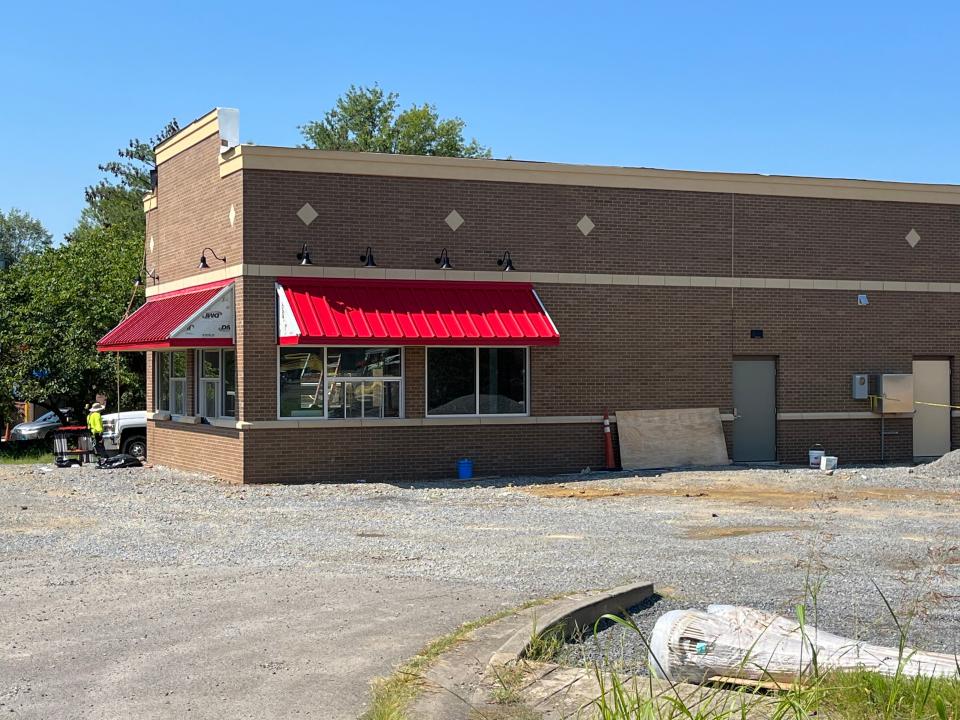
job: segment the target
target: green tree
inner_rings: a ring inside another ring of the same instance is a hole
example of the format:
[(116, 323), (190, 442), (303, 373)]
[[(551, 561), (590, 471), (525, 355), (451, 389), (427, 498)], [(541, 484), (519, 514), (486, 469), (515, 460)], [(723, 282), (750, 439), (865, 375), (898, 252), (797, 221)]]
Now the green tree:
[(458, 117), (442, 119), (435, 106), (430, 104), (416, 105), (397, 113), (399, 95), (394, 92), (385, 93), (377, 84), (372, 87), (351, 86), (337, 101), (335, 107), (327, 112), (322, 120), (309, 122), (298, 127), (306, 142), (301, 146), (318, 149), (417, 155), (480, 158), (491, 158), (491, 150), (482, 146), (474, 139), (465, 142), (463, 131), (466, 123)]
[(121, 320), (128, 308), (136, 308), (142, 300), (142, 291), (131, 284), (142, 264), (145, 222), (142, 210), (142, 195), (150, 186), (150, 173), (154, 160), (152, 146), (178, 127), (174, 121), (159, 136), (146, 142), (134, 139), (120, 154), (121, 160), (99, 166), (107, 176), (86, 191), (87, 204), (78, 223), (61, 246), (29, 254), (0, 277), (0, 386), (7, 388), (16, 399), (32, 401), (51, 410), (69, 406), (78, 411), (100, 391), (108, 396), (108, 406), (117, 409), (117, 378), (120, 382), (120, 404), (127, 409), (143, 406), (145, 360), (141, 353), (109, 354), (96, 352), (96, 341)]
[(51, 246), (52, 235), (44, 228), (41, 222), (30, 215), (15, 208), (11, 208), (6, 214), (0, 209), (0, 269), (7, 267), (18, 262), (28, 253), (39, 252)]

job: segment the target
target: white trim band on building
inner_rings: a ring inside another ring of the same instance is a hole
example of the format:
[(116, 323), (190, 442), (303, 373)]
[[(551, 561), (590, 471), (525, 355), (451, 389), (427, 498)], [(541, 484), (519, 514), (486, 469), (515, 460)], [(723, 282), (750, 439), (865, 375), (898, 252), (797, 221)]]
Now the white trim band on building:
[[(221, 418), (208, 421), (212, 426), (242, 430), (283, 429), (357, 428), (418, 427), (441, 426), (512, 425), (542, 424), (546, 425), (567, 424), (600, 425), (604, 419), (600, 414), (579, 416), (491, 416), (452, 418), (305, 419), (285, 419), (247, 422)], [(787, 412), (777, 414), (777, 421), (828, 420), (848, 420), (881, 419), (880, 415), (865, 410), (865, 412)], [(171, 421), (169, 412), (147, 413), (148, 419), (158, 421)], [(199, 418), (178, 416), (171, 419), (176, 422), (195, 424), (199, 422)], [(912, 413), (887, 414), (886, 419), (911, 418)], [(729, 413), (720, 413), (721, 422), (734, 422), (734, 416)], [(617, 422), (616, 415), (610, 415), (611, 424)], [(954, 417), (960, 417), (960, 413), (954, 412)]]
[(810, 290), (920, 292), (960, 293), (960, 283), (888, 280), (825, 279), (819, 278), (771, 278), (683, 275), (653, 275), (541, 272), (505, 272), (417, 269), (404, 269), (237, 264), (146, 288), (147, 296), (188, 288), (196, 285), (246, 276), (410, 280), (428, 280), (538, 283), (545, 284), (644, 286), (710, 288), (779, 289)]

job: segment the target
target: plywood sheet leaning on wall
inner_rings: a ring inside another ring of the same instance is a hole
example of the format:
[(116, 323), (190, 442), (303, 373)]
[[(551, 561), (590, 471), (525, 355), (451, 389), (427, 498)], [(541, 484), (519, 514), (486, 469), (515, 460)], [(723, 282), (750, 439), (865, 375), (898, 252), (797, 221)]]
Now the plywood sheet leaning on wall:
[(617, 410), (616, 415), (622, 467), (626, 469), (642, 469), (694, 465), (722, 465), (730, 463), (718, 408), (698, 408), (693, 409), (637, 410)]

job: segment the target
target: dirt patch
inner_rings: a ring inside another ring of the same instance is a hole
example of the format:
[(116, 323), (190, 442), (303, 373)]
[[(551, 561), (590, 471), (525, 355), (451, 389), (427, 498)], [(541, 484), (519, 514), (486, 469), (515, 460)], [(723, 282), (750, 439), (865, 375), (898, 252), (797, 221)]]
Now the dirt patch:
[(702, 540), (707, 540), (729, 538), (765, 533), (784, 532), (806, 530), (809, 526), (801, 525), (766, 525), (764, 526), (741, 526), (712, 528), (706, 527), (691, 528), (684, 535), (685, 539)]
[(960, 498), (960, 494), (940, 491), (889, 487), (883, 488), (833, 489), (829, 491), (818, 492), (751, 484), (727, 484), (693, 488), (639, 481), (618, 487), (591, 484), (584, 487), (568, 484), (527, 486), (524, 491), (542, 498), (558, 498), (588, 500), (635, 497), (672, 497), (703, 501), (758, 505), (781, 508), (807, 507), (819, 503), (872, 501), (898, 503), (920, 500), (956, 503)]

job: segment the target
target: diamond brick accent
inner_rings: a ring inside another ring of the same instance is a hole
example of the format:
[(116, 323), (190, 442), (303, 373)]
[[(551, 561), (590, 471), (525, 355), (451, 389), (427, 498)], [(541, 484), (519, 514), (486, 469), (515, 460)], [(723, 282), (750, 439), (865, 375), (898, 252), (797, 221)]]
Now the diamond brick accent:
[(233, 227), (235, 223), (236, 216), (235, 205), (231, 204), (228, 215), (228, 219), (231, 227)]
[(591, 219), (586, 215), (584, 215), (577, 224), (577, 227), (585, 237), (594, 229), (595, 225)]
[(305, 203), (296, 214), (303, 223), (308, 226), (318, 217), (318, 213), (309, 203)]
[(446, 216), (445, 221), (452, 231), (456, 231), (464, 222), (464, 220), (460, 214), (454, 209)]
[(919, 234), (915, 229), (911, 229), (906, 236), (906, 240), (912, 248), (917, 245), (921, 238)]

